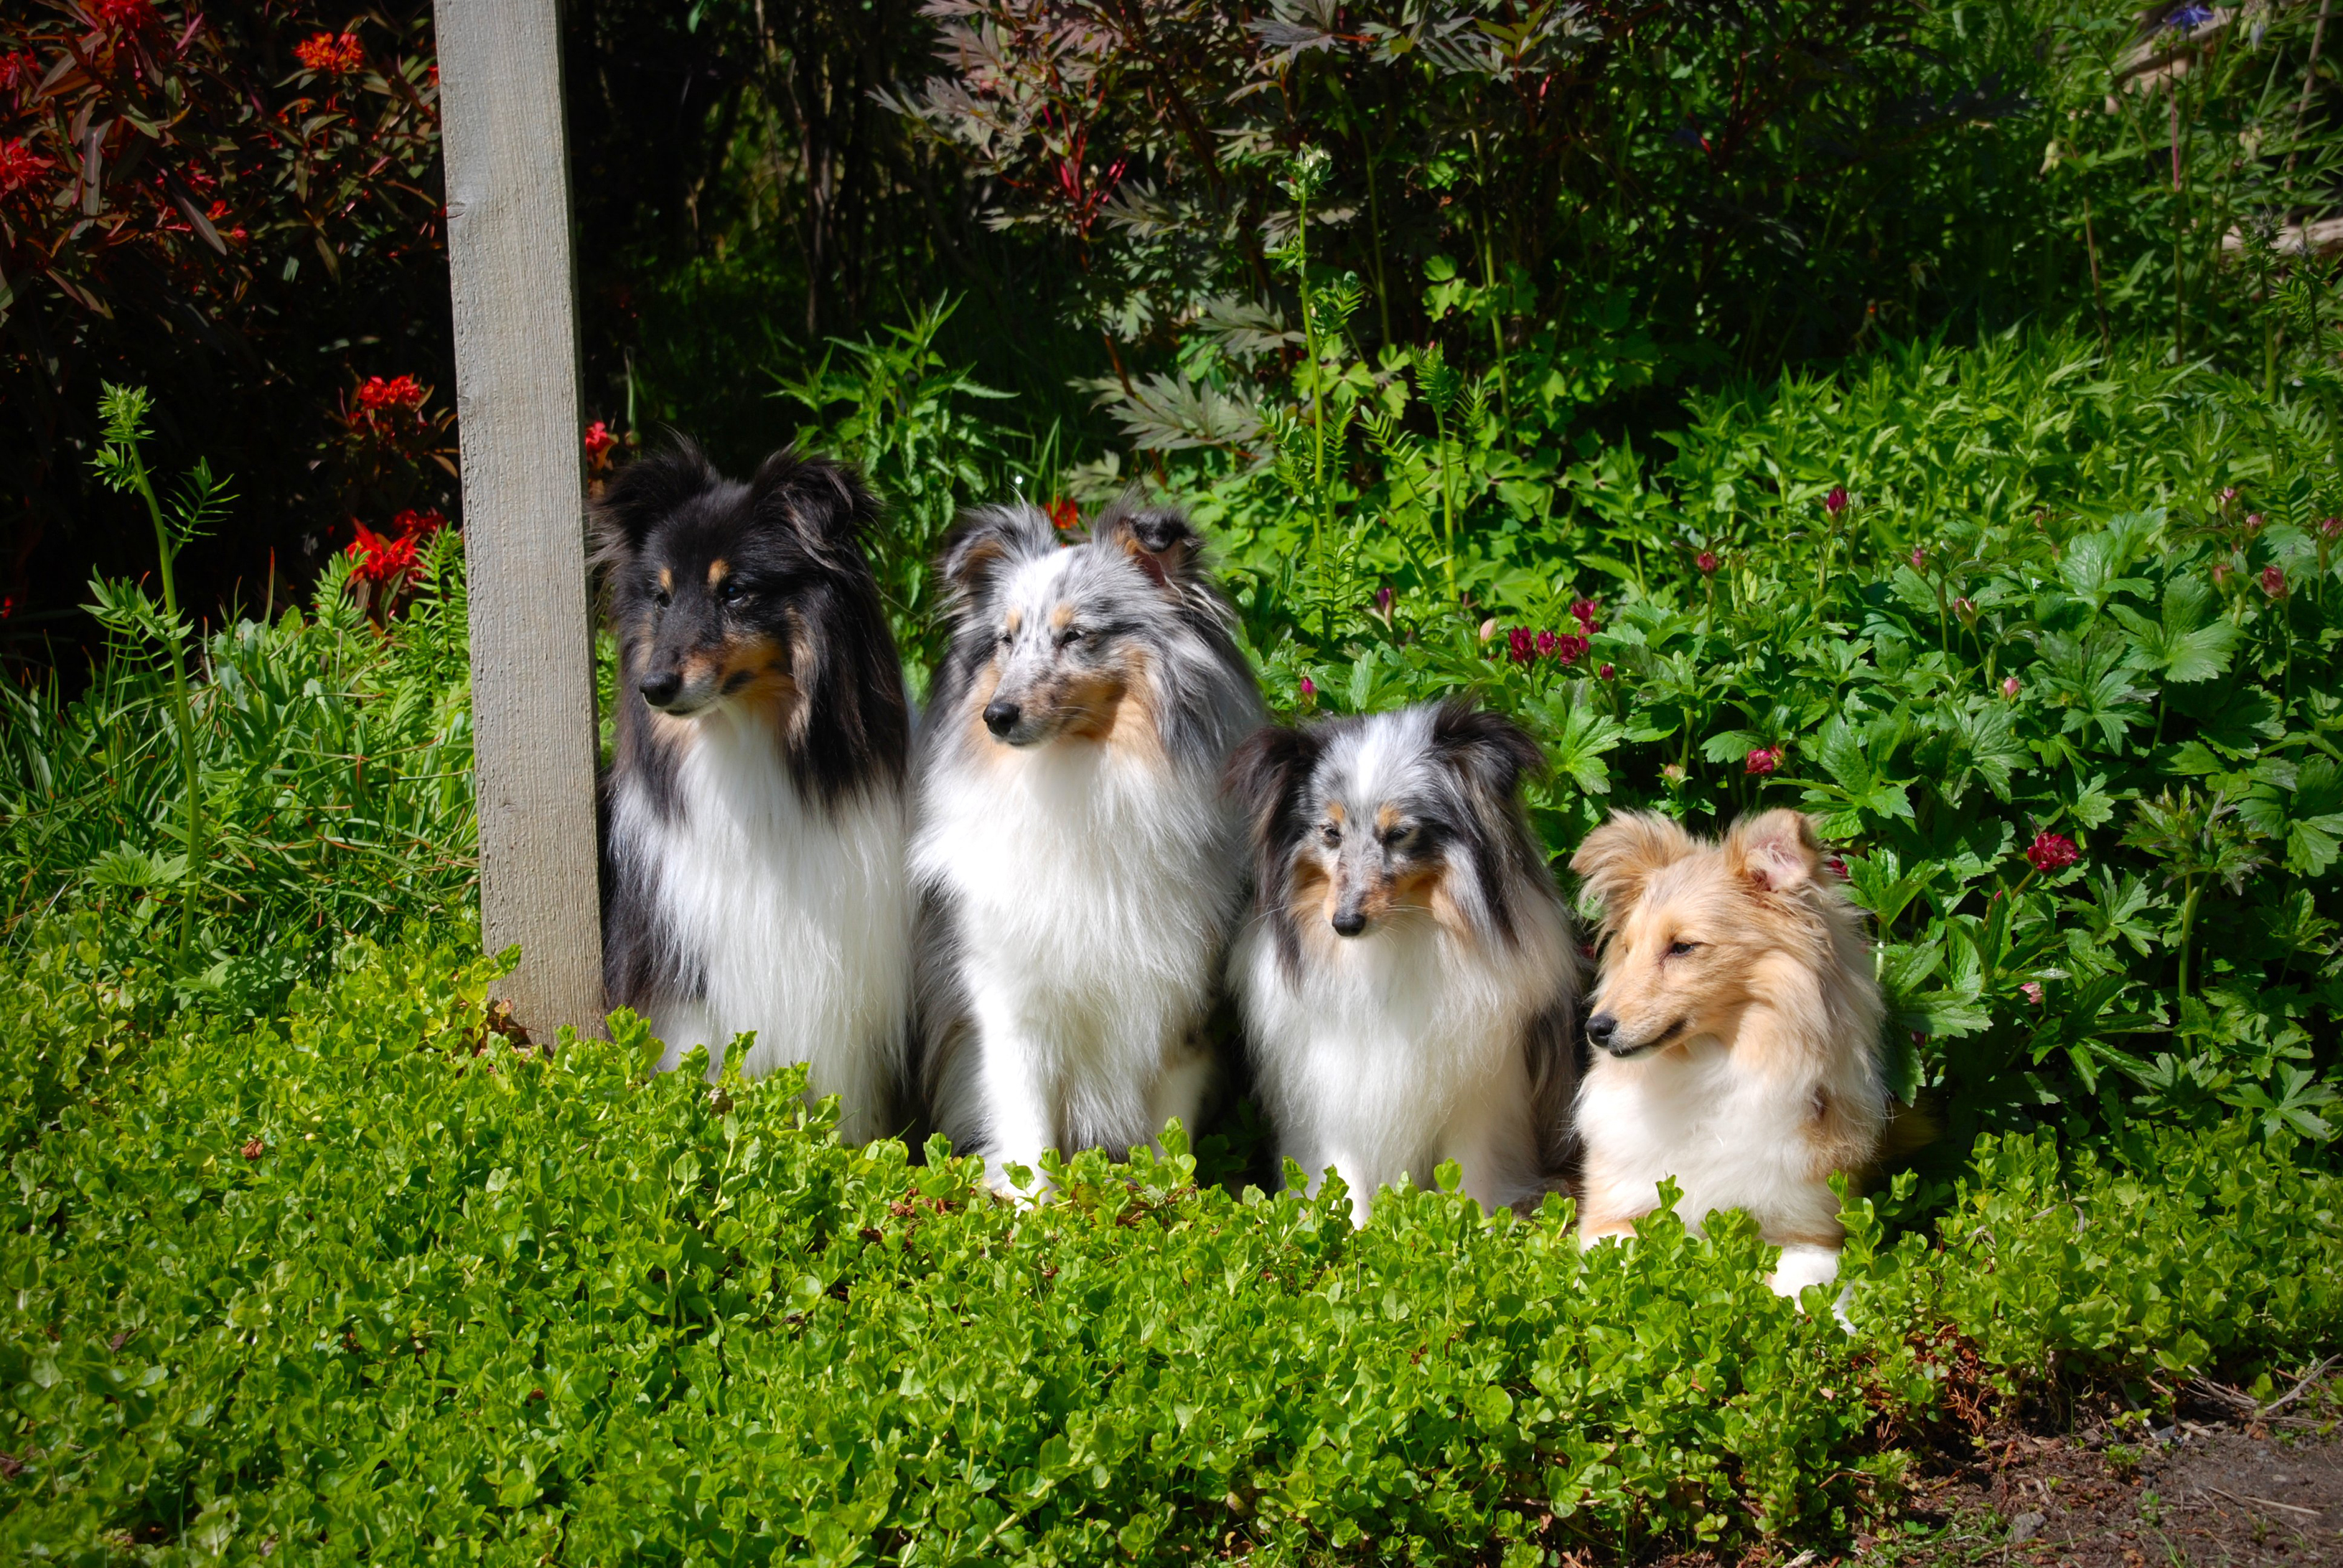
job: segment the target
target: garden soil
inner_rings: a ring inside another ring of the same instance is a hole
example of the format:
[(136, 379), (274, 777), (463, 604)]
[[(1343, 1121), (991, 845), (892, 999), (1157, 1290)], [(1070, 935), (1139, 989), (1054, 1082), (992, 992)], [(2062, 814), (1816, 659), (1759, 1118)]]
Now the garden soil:
[(2170, 1420), (2144, 1425), (2077, 1408), (2062, 1422), (2049, 1418), (1996, 1423), (1972, 1442), (1936, 1451), (1916, 1478), (1901, 1535), (1858, 1542), (1860, 1568), (1946, 1563), (1992, 1564), (1996, 1568), (2143, 1568), (2244, 1563), (2343, 1565), (2343, 1423), (2337, 1419), (2341, 1385), (2306, 1388), (2282, 1412), (2259, 1412), (2233, 1391), (2200, 1383), (2181, 1393)]

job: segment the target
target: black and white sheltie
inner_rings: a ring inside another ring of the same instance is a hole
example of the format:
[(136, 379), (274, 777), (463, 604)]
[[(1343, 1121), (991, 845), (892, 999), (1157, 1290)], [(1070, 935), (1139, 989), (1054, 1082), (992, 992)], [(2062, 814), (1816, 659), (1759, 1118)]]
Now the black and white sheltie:
[(915, 767), (917, 817), (910, 867), (922, 899), (919, 992), (935, 1121), (961, 1151), (982, 1150), (995, 1188), (1010, 1190), (1009, 1163), (1032, 1166), (1044, 1148), (1121, 1150), (1152, 1140), (1173, 1116), (1192, 1130), (1215, 1066), (1201, 1030), (1219, 991), (1226, 943), (1242, 903), (1242, 825), (1220, 790), (1228, 751), (1262, 716), (1254, 679), (1231, 636), (1232, 611), (1201, 564), (1202, 539), (1178, 512), (1122, 505), (1103, 515), (1085, 542), (1064, 546), (1043, 514), (1021, 506), (974, 512), (947, 542), (939, 570), (950, 586), (952, 641), (921, 725)]
[(668, 1069), (694, 1043), (709, 1047), (712, 1074), (738, 1031), (757, 1031), (742, 1070), (759, 1075), (789, 1061), (808, 1062), (811, 1092), (840, 1096), (842, 1135), (858, 1142), (896, 1129), (910, 1001), (910, 903), (905, 879), (909, 720), (899, 662), (860, 536), (875, 517), (872, 499), (852, 471), (823, 459), (778, 453), (745, 485), (722, 477), (687, 443), (624, 468), (596, 509), (596, 544), (619, 658), (616, 759), (604, 783), (605, 966), (608, 1003), (640, 1011), (667, 1046)]
[(1537, 745), (1511, 721), (1450, 702), (1254, 734), (1231, 759), (1229, 785), (1252, 811), (1256, 902), (1230, 959), (1231, 983), (1243, 1011), (1257, 1087), (1284, 1156), (1297, 1161), (1314, 1189), (1330, 1165), (1348, 1186), (1355, 1219), (1364, 1224), (1375, 1191), (1404, 1176), (1426, 1187), (1441, 1161), (1458, 1161), (1465, 1191), (1491, 1211), (1537, 1192), (1557, 1160), (1573, 1083), (1577, 957), (1566, 912), (1516, 798), (1521, 777), (1544, 766)]

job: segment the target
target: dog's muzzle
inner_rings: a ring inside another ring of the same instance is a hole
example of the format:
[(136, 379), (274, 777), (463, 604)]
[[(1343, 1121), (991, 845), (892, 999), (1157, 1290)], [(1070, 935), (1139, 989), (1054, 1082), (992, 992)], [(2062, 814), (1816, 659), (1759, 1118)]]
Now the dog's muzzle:
[(1675, 1020), (1657, 1035), (1641, 1041), (1622, 1040), (1619, 1037), (1619, 1020), (1614, 1015), (1603, 1011), (1587, 1020), (1586, 1030), (1590, 1043), (1618, 1060), (1630, 1060), (1650, 1052), (1670, 1042), (1682, 1033), (1685, 1026), (1684, 1020)]

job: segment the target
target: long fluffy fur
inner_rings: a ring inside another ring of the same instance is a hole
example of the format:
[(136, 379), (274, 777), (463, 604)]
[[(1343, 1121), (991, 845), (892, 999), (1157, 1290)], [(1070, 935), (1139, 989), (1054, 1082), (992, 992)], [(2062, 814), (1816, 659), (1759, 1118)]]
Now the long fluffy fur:
[(1828, 1180), (1834, 1171), (1857, 1172), (1877, 1155), (1889, 1107), (1877, 1048), (1884, 1007), (1869, 959), (1861, 912), (1825, 872), (1811, 822), (1795, 811), (1776, 810), (1737, 821), (1721, 842), (1695, 841), (1673, 821), (1651, 813), (1620, 813), (1589, 837), (1572, 862), (1602, 906), (1606, 940), (1587, 1028), (1594, 1055), (1579, 1091), (1577, 1123), (1584, 1151), (1581, 1233), (1592, 1237), (1623, 1232), (1658, 1205), (1657, 1182), (1672, 1176), (1683, 1188), (1678, 1211), (1695, 1228), (1712, 1210), (1743, 1208), (1785, 1252), (1777, 1289), (1830, 1279), (1843, 1235)]
[(1443, 1161), (1458, 1161), (1465, 1191), (1491, 1211), (1539, 1191), (1554, 1161), (1570, 1089), (1577, 961), (1568, 918), (1516, 799), (1521, 776), (1543, 765), (1536, 744), (1509, 721), (1453, 703), (1255, 734), (1231, 762), (1230, 785), (1252, 811), (1256, 899), (1231, 958), (1231, 981), (1242, 1009), (1257, 1084), (1284, 1157), (1296, 1162), (1314, 1191), (1329, 1166), (1342, 1176), (1361, 1224), (1378, 1190), (1404, 1177), (1427, 1186)]
[(1121, 1150), (1153, 1139), (1172, 1116), (1192, 1128), (1216, 1066), (1202, 1035), (1243, 892), (1240, 827), (1218, 789), (1225, 754), (1262, 717), (1255, 684), (1230, 634), (1232, 613), (1201, 563), (1202, 540), (1179, 513), (1122, 505), (1102, 517), (1088, 540), (1064, 547), (1046, 518), (1027, 507), (975, 512), (948, 539), (939, 571), (950, 587), (950, 648), (940, 670), (916, 749), (912, 874), (920, 896), (920, 1030), (929, 1055), (923, 1073), (937, 1124), (961, 1151), (982, 1150), (996, 1187), (1008, 1187), (1007, 1163), (1032, 1166), (1044, 1148)]
[(712, 1075), (739, 1031), (757, 1032), (741, 1067), (752, 1076), (804, 1060), (812, 1093), (840, 1096), (842, 1134), (860, 1142), (899, 1127), (911, 990), (911, 907), (905, 873), (909, 722), (899, 663), (860, 539), (876, 508), (852, 471), (826, 460), (777, 453), (747, 486), (722, 478), (689, 443), (624, 469), (595, 512), (596, 557), (619, 652), (616, 758), (603, 782), (606, 986), (609, 1002), (640, 1011), (667, 1046), (666, 1069), (696, 1043), (708, 1046)]

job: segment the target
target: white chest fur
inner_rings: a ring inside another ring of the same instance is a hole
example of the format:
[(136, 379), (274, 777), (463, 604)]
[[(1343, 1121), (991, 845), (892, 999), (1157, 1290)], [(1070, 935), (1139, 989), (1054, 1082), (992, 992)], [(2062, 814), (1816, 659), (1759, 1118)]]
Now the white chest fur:
[(789, 1062), (807, 1062), (813, 1093), (840, 1095), (843, 1134), (859, 1141), (888, 1130), (877, 1125), (902, 1065), (910, 981), (910, 908), (905, 871), (906, 809), (900, 792), (875, 789), (824, 809), (801, 798), (781, 763), (771, 729), (757, 719), (719, 710), (692, 721), (677, 763), (676, 809), (661, 821), (637, 788), (618, 792), (613, 832), (628, 842), (650, 883), (657, 918), (686, 972), (705, 976), (700, 996), (656, 1003), (652, 1026), (668, 1046), (668, 1068), (692, 1044), (708, 1045), (713, 1068), (738, 1031), (758, 1033), (742, 1070), (756, 1076)]
[(1221, 799), (1216, 779), (1103, 745), (1060, 740), (1027, 750), (1000, 749), (929, 777), (911, 857), (914, 879), (949, 896), (954, 908), (960, 980), (970, 1001), (981, 1064), (968, 1123), (983, 1123), (988, 1147), (1026, 1161), (1039, 1147), (1121, 1146), (1152, 1138), (1164, 1113), (1192, 1118), (1198, 1080), (1168, 1097), (1162, 1082), (1209, 1002), (1242, 874), (1236, 826)]
[(1329, 1164), (1341, 1173), (1362, 1221), (1377, 1189), (1404, 1177), (1428, 1187), (1438, 1163), (1453, 1158), (1463, 1167), (1465, 1190), (1491, 1210), (1535, 1190), (1540, 1175), (1524, 1036), (1532, 1019), (1553, 1000), (1570, 963), (1559, 919), (1534, 913), (1517, 947), (1463, 941), (1424, 914), (1393, 918), (1356, 939), (1306, 931), (1299, 976), (1290, 980), (1279, 962), (1273, 933), (1265, 920), (1251, 922), (1232, 956), (1232, 970), (1254, 1049), (1260, 1090), (1279, 1134), (1281, 1157), (1295, 1160), (1314, 1186)]
[(1640, 1060), (1620, 1060), (1598, 1054), (1581, 1088), (1577, 1121), (1585, 1147), (1589, 1203), (1605, 1212), (1643, 1212), (1657, 1206), (1657, 1183), (1672, 1177), (1683, 1190), (1676, 1211), (1695, 1230), (1712, 1211), (1740, 1207), (1754, 1215), (1769, 1234), (1828, 1235), (1835, 1231), (1838, 1201), (1816, 1170), (1816, 1155), (1808, 1137), (1820, 1077), (1751, 1070), (1715, 1037), (1702, 1037)]

